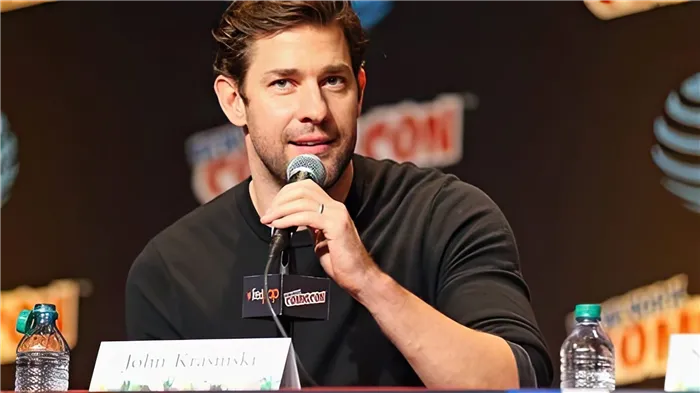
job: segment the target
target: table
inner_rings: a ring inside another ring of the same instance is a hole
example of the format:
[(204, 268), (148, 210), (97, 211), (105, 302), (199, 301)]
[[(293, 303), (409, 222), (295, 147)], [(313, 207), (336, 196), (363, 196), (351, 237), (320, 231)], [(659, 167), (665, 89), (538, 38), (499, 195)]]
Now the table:
[[(300, 392), (308, 392), (321, 393), (325, 392), (332, 393), (348, 392), (346, 393), (361, 392), (374, 392), (413, 393), (417, 391), (421, 391), (425, 393), (435, 392), (446, 393), (500, 393), (553, 393), (566, 392), (566, 390), (557, 389), (553, 388), (549, 389), (529, 389), (505, 390), (441, 390), (412, 387), (389, 387), (379, 386), (377, 387), (325, 387), (303, 388)], [(653, 389), (616, 389), (615, 392), (628, 393), (667, 393), (663, 390)], [(90, 393), (86, 390), (69, 390), (68, 393)], [(176, 392), (200, 393), (209, 392), (205, 391), (190, 392), (181, 390)], [(280, 389), (280, 391), (299, 391), (295, 389)], [(247, 391), (237, 389), (236, 393), (246, 393)], [(0, 393), (16, 393), (12, 391), (0, 391)], [(156, 392), (161, 393), (153, 389), (151, 392)], [(261, 392), (258, 390), (249, 392)], [(592, 392), (601, 392), (595, 390)]]

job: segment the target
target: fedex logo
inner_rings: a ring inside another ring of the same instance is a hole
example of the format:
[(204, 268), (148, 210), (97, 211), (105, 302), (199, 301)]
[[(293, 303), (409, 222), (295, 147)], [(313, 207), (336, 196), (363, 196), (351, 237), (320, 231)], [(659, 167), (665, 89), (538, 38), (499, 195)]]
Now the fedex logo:
[[(259, 301), (264, 304), (265, 304), (264, 290), (262, 289), (256, 290), (258, 289), (254, 288), (250, 290), (252, 291), (247, 292), (246, 295), (248, 301)], [(273, 288), (268, 290), (268, 296), (270, 303), (274, 303), (278, 299), (280, 294), (278, 289)]]
[(689, 0), (663, 0), (659, 1), (643, 0), (584, 0), (585, 6), (597, 17), (602, 20), (608, 20), (634, 14), (651, 10), (659, 7), (683, 3)]
[(358, 130), (357, 153), (379, 159), (387, 158), (400, 162), (410, 161), (419, 166), (447, 166), (458, 163), (462, 157), (463, 117), (465, 107), (473, 109), (477, 98), (471, 96), (465, 106), (465, 94), (444, 94), (428, 102), (405, 101), (397, 104), (372, 108), (369, 112), (358, 119)]

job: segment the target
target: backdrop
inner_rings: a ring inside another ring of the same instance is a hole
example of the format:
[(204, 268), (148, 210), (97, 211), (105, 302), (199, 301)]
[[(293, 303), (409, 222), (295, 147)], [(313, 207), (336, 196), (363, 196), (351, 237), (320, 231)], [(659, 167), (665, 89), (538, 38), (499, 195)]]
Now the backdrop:
[[(524, 274), (530, 286), (534, 307), (556, 365), (574, 305), (583, 302), (604, 302), (605, 324), (616, 344), (619, 385), (662, 388), (668, 333), (700, 330), (700, 73), (700, 3), (683, 3), (654, 8), (652, 1), (630, 4), (567, 2), (403, 2), (365, 5), (359, 9), (372, 38), (367, 58), (368, 85), (357, 150), (361, 153), (442, 168), (485, 190), (502, 207), (517, 236)], [(72, 345), (71, 388), (87, 388), (100, 341), (125, 339), (123, 289), (129, 266), (148, 240), (169, 224), (248, 175), (239, 130), (228, 126), (213, 93), (213, 43), (210, 32), (227, 4), (220, 2), (57, 2), (2, 13), (2, 160), (3, 182), (2, 231), (2, 389), (13, 389), (14, 351), (19, 335), (13, 331), (18, 311), (42, 300), (59, 304), (62, 328)]]

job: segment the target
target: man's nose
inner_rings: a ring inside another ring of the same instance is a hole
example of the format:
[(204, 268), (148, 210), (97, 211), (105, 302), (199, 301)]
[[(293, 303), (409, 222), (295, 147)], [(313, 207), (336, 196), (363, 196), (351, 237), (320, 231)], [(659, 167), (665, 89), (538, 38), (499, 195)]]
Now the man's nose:
[(300, 121), (304, 123), (320, 124), (324, 121), (328, 114), (328, 107), (325, 99), (319, 86), (305, 86), (301, 92), (302, 97), (299, 105), (298, 116)]

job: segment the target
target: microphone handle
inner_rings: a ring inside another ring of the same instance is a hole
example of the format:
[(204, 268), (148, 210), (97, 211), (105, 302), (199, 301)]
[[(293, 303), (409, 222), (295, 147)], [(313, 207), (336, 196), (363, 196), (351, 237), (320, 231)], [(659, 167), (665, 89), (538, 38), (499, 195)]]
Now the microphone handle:
[(290, 247), (286, 247), (288, 248), (283, 249), (280, 256), (279, 261), (279, 272), (281, 275), (296, 274), (295, 260), (293, 251)]
[[(272, 236), (270, 247), (277, 247), (280, 251), (284, 251), (288, 247), (292, 234), (297, 231), (297, 227), (291, 227), (282, 229), (275, 228)], [(289, 184), (304, 180), (309, 179), (313, 180), (311, 173), (307, 170), (298, 170), (289, 177), (287, 184)]]

